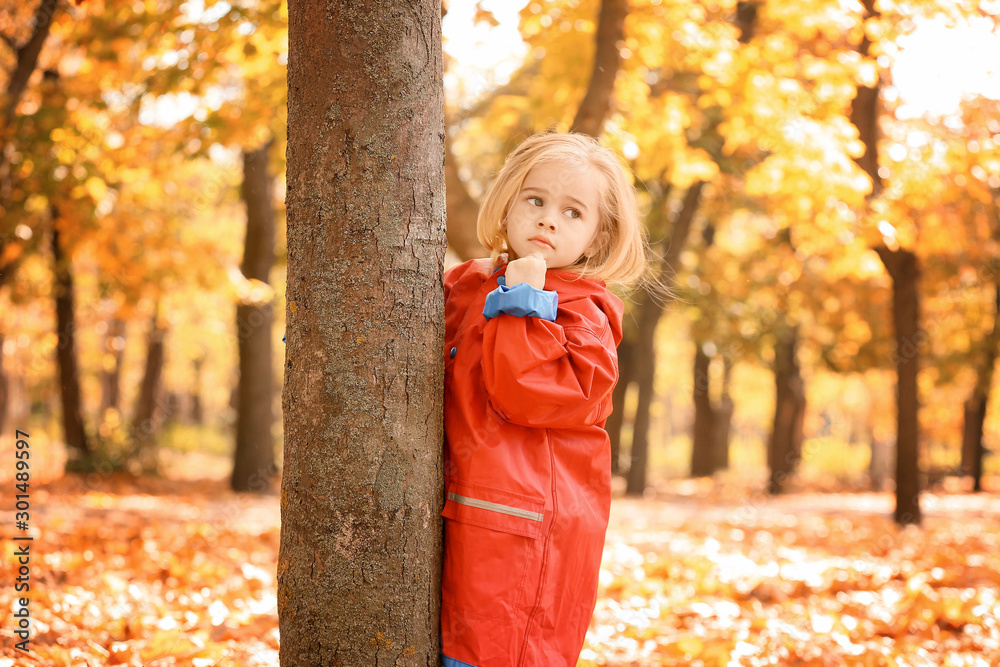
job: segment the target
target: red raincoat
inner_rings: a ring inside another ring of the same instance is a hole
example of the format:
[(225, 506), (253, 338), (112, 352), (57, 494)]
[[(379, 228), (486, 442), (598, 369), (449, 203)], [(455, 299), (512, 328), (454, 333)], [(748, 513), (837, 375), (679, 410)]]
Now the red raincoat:
[(611, 410), (611, 394), (618, 377), (616, 346), (621, 337), (622, 302), (601, 284), (567, 271), (548, 270), (544, 289), (559, 292), (556, 321), (502, 314), (487, 321), (483, 314), (484, 303), (505, 269), (494, 272), (488, 260), (472, 260), (450, 270), (445, 275), (446, 322), (445, 375), (446, 482), (445, 545), (442, 598), (442, 651), (446, 666), (503, 667), (550, 667), (576, 664), (595, 605), (600, 562), (610, 511), (610, 448), (603, 425)]

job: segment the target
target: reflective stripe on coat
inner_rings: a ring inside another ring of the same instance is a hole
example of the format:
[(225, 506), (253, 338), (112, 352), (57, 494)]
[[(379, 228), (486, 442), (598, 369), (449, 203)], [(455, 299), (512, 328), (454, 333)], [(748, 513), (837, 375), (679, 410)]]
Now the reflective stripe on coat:
[(446, 320), (445, 373), (445, 557), (442, 592), (442, 652), (448, 659), (476, 667), (547, 667), (576, 664), (595, 605), (599, 568), (610, 508), (610, 447), (603, 425), (611, 410), (611, 394), (618, 377), (616, 346), (621, 337), (622, 302), (601, 284), (567, 271), (548, 270), (544, 289), (559, 293), (556, 321), (503, 314), (488, 320), (481, 314), (487, 295), (496, 288), (503, 269), (495, 272), (487, 260), (474, 260), (450, 269), (445, 276)]

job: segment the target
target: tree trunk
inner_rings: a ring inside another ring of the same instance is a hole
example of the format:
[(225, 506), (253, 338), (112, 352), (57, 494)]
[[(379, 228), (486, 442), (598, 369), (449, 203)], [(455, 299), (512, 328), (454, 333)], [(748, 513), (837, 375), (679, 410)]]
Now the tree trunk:
[(750, 42), (755, 35), (760, 2), (756, 0), (740, 0), (737, 4), (733, 23), (740, 31), (739, 41), (745, 44)]
[(105, 339), (104, 361), (102, 365), (101, 382), (102, 395), (101, 400), (101, 412), (102, 416), (108, 409), (120, 410), (120, 389), (126, 327), (125, 322), (117, 317), (113, 317), (110, 321)]
[(691, 477), (711, 476), (716, 470), (714, 451), (714, 433), (715, 415), (710, 396), (710, 381), (709, 370), (711, 358), (703, 351), (702, 343), (696, 341), (693, 374), (693, 390), (694, 422), (692, 432), (692, 451), (690, 471)]
[(8, 126), (12, 121), (16, 108), (36, 67), (39, 55), (50, 30), (52, 19), (58, 4), (58, 0), (42, 0), (36, 10), (32, 21), (33, 31), (31, 36), (25, 44), (15, 49), (16, 64), (8, 82), (6, 94), (6, 103), (4, 125)]
[(134, 453), (143, 473), (159, 474), (159, 458), (157, 449), (156, 438), (162, 424), (163, 414), (160, 403), (161, 379), (165, 358), (165, 342), (166, 330), (159, 325), (158, 306), (151, 319), (149, 332), (147, 338), (147, 354), (144, 372), (132, 420), (132, 436), (134, 440)]
[(624, 38), (624, 24), (628, 9), (628, 0), (602, 0), (598, 20), (595, 38), (595, 56), (589, 85), (572, 124), (571, 131), (587, 134), (596, 138), (600, 135), (605, 118), (609, 110), (615, 82), (621, 59), (618, 43)]
[(776, 332), (777, 337), (774, 351), (775, 409), (772, 429), (768, 442), (768, 493), (777, 494), (787, 491), (787, 484), (801, 457), (803, 438), (803, 427), (806, 403), (804, 385), (797, 357), (798, 339), (798, 328), (780, 324)]
[(663, 307), (654, 301), (648, 294), (644, 294), (640, 302), (639, 322), (636, 349), (646, 351), (637, 356), (633, 368), (638, 394), (630, 456), (630, 465), (627, 477), (626, 495), (641, 496), (645, 490), (647, 478), (648, 450), (648, 439), (650, 420), (650, 410), (654, 393), (655, 369), (655, 332)]
[(444, 136), (440, 2), (376, 1), (320, 3), (291, 0), (289, 7), (287, 210), (288, 229), (287, 332), (283, 402), (285, 433), (281, 499), (281, 538), (278, 571), (278, 603), (282, 666), (365, 665), (428, 666), (439, 662), (443, 483), (443, 258), (445, 246)]
[(193, 372), (194, 376), (189, 395), (190, 420), (192, 424), (200, 425), (204, 423), (203, 405), (201, 397), (202, 387), (202, 371), (205, 359), (205, 356), (198, 356), (193, 361)]
[(978, 396), (973, 396), (964, 403), (964, 424), (961, 471), (963, 475), (970, 476), (973, 481), (973, 492), (982, 492), (982, 464), (984, 455), (983, 438), (987, 404), (986, 400)]
[[(37, 66), (39, 56), (49, 33), (53, 17), (60, 0), (41, 0), (36, 9), (31, 23), (33, 30), (27, 42), (19, 46), (12, 44), (15, 62), (14, 69), (10, 72), (5, 93), (5, 105), (0, 123), (0, 136), (4, 136), (13, 123), (18, 105)], [(9, 140), (0, 144), (0, 201), (8, 201), (11, 192), (10, 161), (14, 152), (14, 142)], [(11, 267), (0, 265), (0, 288), (9, 276)], [(4, 256), (7, 234), (0, 234), (0, 257)]]
[[(60, 234), (53, 223), (52, 238), (52, 248), (54, 263), (54, 287), (58, 341), (56, 353), (59, 371), (63, 429), (68, 452), (67, 469), (74, 469), (79, 464), (86, 465), (92, 451), (84, 428), (76, 351), (74, 289), (71, 262), (64, 254), (60, 241)], [(58, 219), (58, 212), (53, 206), (52, 211), (53, 222)]]
[(895, 458), (895, 453), (891, 443), (876, 438), (870, 425), (868, 429), (871, 454), (869, 467), (870, 489), (875, 492), (886, 491), (887, 483), (892, 475), (893, 462)]
[[(273, 302), (243, 302), (236, 307), (239, 357), (239, 371), (234, 462), (231, 478), (231, 488), (236, 491), (267, 492), (277, 472), (274, 435), (272, 334), (273, 318)], [(244, 176), (241, 191), (247, 210), (247, 228), (241, 270), (246, 279), (268, 283), (275, 256), (275, 229), (272, 178), (268, 172), (268, 154), (272, 144), (271, 140), (256, 150), (244, 152)]]
[(732, 418), (736, 407), (730, 395), (723, 395), (714, 410), (716, 417), (713, 433), (713, 441), (715, 457), (715, 470), (721, 470), (728, 469), (730, 464), (729, 457), (731, 431), (732, 427)]
[(463, 261), (474, 258), (490, 256), (479, 241), (477, 227), (479, 204), (469, 194), (460, 176), (456, 157), (453, 152), (451, 139), (446, 135), (445, 143), (446, 147), (445, 172), (446, 182), (447, 226), (447, 239), (449, 248)]
[[(893, 318), (896, 339), (897, 401), (896, 490), (895, 521), (900, 524), (920, 524), (918, 444), (919, 435), (917, 377), (919, 352), (917, 336), (923, 338), (924, 334), (919, 331), (919, 295), (915, 286), (919, 271), (916, 255), (905, 249), (892, 250), (885, 245), (875, 248), (893, 281)], [(856, 96), (852, 103), (850, 118), (858, 130), (866, 152), (856, 161), (872, 180), (872, 191), (868, 199), (877, 197), (882, 189), (882, 180), (878, 172), (879, 104), (880, 81), (870, 88), (858, 86)], [(874, 0), (861, 0), (867, 17), (879, 17)], [(871, 43), (866, 34), (857, 50), (862, 57), (868, 57)]]
[(897, 348), (893, 355), (897, 374), (896, 506), (894, 513), (895, 521), (901, 525), (921, 523), (919, 499), (919, 414), (918, 378), (920, 346), (926, 342), (926, 334), (919, 329), (919, 296), (917, 285), (919, 274), (918, 258), (906, 249), (891, 250), (883, 246), (876, 249), (893, 280), (893, 322)]
[[(666, 304), (665, 297), (660, 296), (658, 302), (648, 292), (644, 292), (639, 300), (638, 306), (640, 313), (639, 331), (633, 353), (634, 364), (633, 369), (638, 386), (639, 395), (634, 421), (633, 435), (626, 495), (641, 495), (645, 489), (648, 452), (649, 409), (652, 399), (656, 364), (654, 338), (656, 326)], [(660, 282), (668, 285), (674, 276), (681, 252), (686, 245), (695, 214), (699, 206), (704, 183), (700, 181), (693, 184), (686, 192), (681, 210), (673, 224), (670, 234), (663, 242)], [(667, 203), (665, 194), (657, 208), (662, 208)]]
[(729, 465), (730, 436), (733, 416), (735, 407), (729, 391), (730, 387), (732, 364), (731, 360), (723, 358), (724, 370), (722, 385), (722, 394), (718, 405), (714, 407), (715, 423), (713, 432), (716, 470), (727, 469)]
[(3, 351), (4, 343), (4, 336), (2, 331), (0, 331), (0, 434), (6, 433), (6, 422), (9, 409), (10, 395), (8, 375), (5, 368)]
[(982, 462), (985, 451), (983, 442), (984, 426), (1000, 343), (1000, 283), (995, 287), (994, 310), (994, 319), (991, 332), (983, 342), (983, 349), (979, 355), (979, 365), (976, 383), (972, 395), (964, 404), (964, 420), (962, 458), (962, 474), (971, 476), (973, 480), (973, 491), (981, 492)]
[(625, 400), (629, 385), (633, 382), (634, 376), (633, 354), (634, 346), (630, 340), (623, 338), (617, 349), (619, 368), (619, 378), (612, 395), (613, 411), (606, 421), (605, 428), (609, 436), (611, 453), (611, 462), (612, 474), (621, 474), (621, 436), (625, 414)]

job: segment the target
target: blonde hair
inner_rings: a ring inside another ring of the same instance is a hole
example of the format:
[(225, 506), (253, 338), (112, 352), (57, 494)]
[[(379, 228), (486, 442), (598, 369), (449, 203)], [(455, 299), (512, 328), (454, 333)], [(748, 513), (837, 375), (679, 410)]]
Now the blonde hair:
[(579, 165), (581, 169), (593, 168), (604, 178), (600, 195), (601, 214), (594, 252), (563, 268), (608, 283), (631, 284), (647, 271), (647, 247), (645, 229), (640, 219), (636, 191), (616, 154), (589, 136), (575, 133), (541, 133), (529, 137), (507, 156), (504, 165), (487, 191), (480, 208), (477, 223), (478, 239), (490, 251), (493, 264), (500, 264), (500, 254), (508, 251), (509, 241), (506, 234), (506, 218), (529, 171), (539, 163), (560, 160)]

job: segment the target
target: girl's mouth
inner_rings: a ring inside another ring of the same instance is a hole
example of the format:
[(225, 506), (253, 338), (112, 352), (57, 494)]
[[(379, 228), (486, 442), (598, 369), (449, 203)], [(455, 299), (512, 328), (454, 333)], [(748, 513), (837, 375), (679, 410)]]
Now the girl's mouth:
[(554, 249), (554, 247), (550, 241), (546, 238), (541, 236), (534, 236), (529, 239), (529, 241), (534, 243), (537, 245), (550, 249)]

